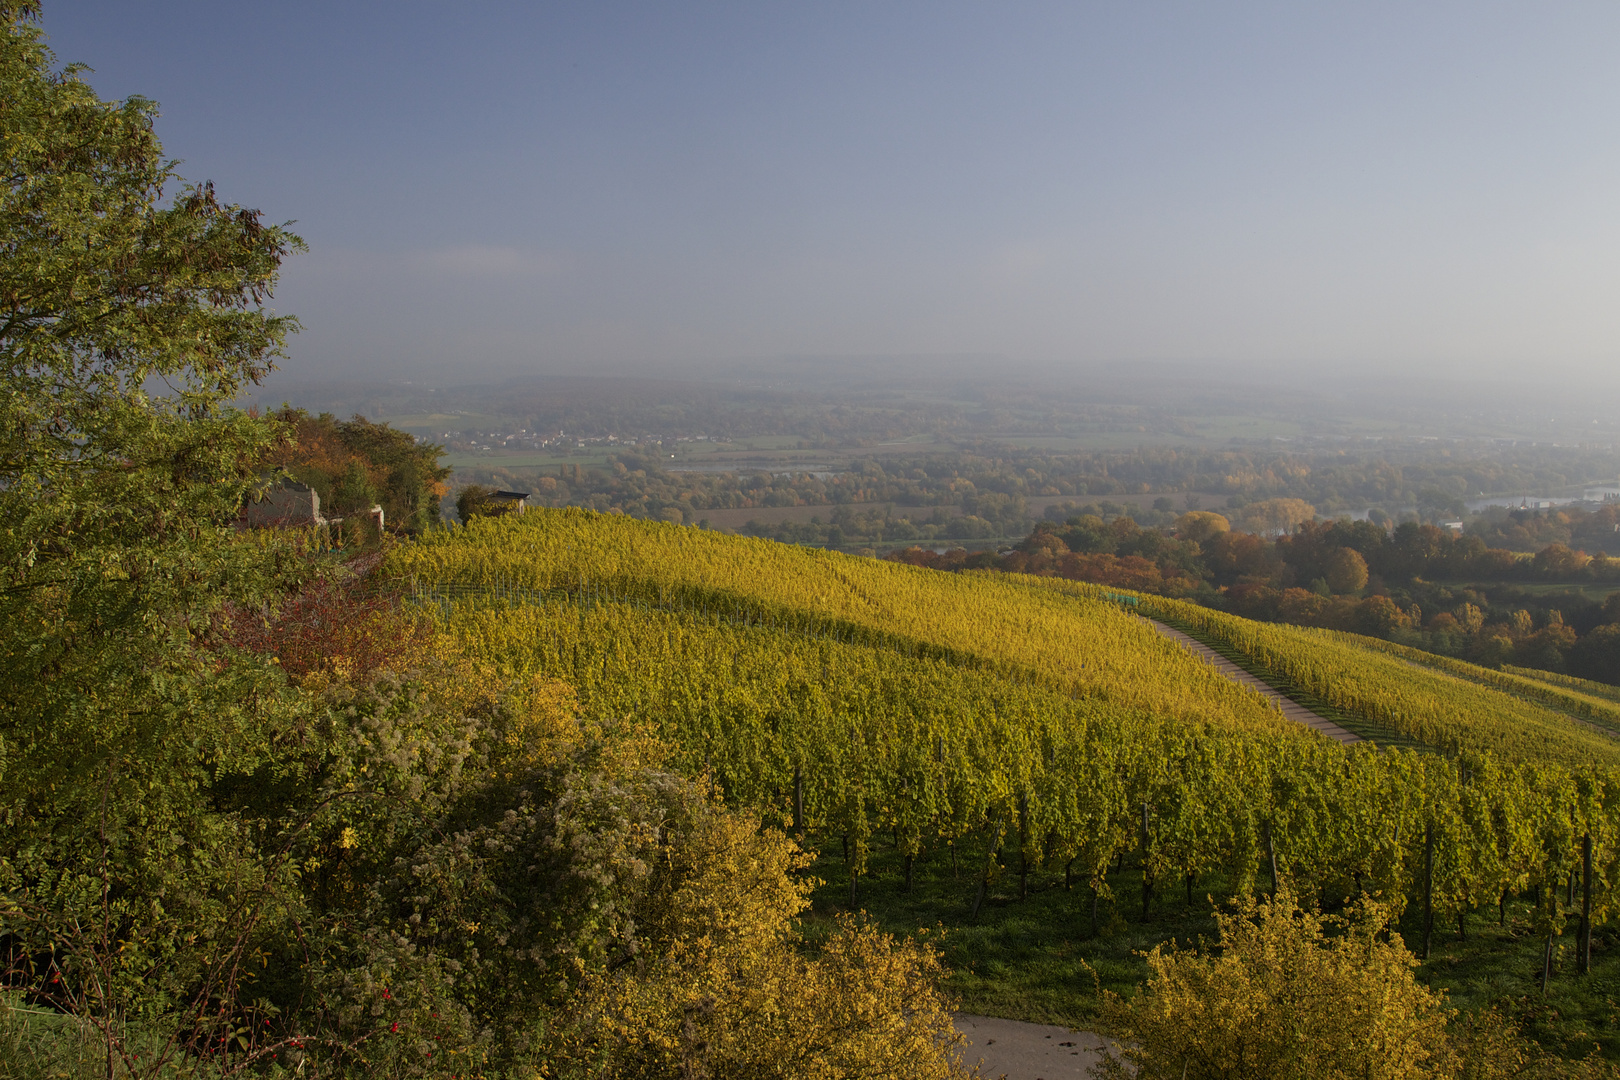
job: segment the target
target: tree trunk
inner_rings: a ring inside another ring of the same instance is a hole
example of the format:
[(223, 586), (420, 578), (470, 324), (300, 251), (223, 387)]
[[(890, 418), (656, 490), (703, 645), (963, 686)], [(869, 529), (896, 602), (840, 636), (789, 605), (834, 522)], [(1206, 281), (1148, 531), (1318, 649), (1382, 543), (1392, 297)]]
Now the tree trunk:
[(905, 892), (910, 893), (913, 887), (913, 878), (914, 856), (907, 854), (904, 861), (904, 876), (905, 880), (904, 887)]
[(1099, 915), (1100, 893), (1099, 889), (1093, 884), (1093, 894), (1091, 908), (1091, 934), (1094, 939), (1099, 935)]
[(1505, 906), (1508, 895), (1508, 890), (1504, 888), (1499, 899), (1499, 927), (1505, 927)]
[(1186, 877), (1186, 889), (1187, 903), (1190, 909), (1193, 902), (1193, 897), (1192, 893), (1194, 880), (1193, 875), (1189, 874)]
[(1553, 944), (1553, 935), (1549, 933), (1546, 938), (1544, 949), (1544, 959), (1542, 975), (1542, 990), (1544, 998), (1547, 992), (1552, 970)]

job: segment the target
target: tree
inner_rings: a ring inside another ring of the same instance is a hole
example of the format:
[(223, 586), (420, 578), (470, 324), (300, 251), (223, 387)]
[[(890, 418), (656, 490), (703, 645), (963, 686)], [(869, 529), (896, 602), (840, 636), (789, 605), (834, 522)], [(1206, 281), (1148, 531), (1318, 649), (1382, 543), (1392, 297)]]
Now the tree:
[(438, 464), (442, 448), (429, 443), (419, 443), (409, 433), (357, 416), (342, 422), (327, 412), (314, 417), (302, 409), (283, 408), (274, 417), (291, 428), (290, 438), (274, 449), (267, 462), (314, 489), (321, 498), (323, 508), (338, 516), (365, 515), (374, 504), (383, 506), (386, 526), (393, 532), (415, 534), (434, 526), (439, 520), (441, 499), (451, 470)]
[(1288, 533), (1300, 524), (1314, 520), (1316, 512), (1314, 507), (1300, 499), (1292, 498), (1276, 498), (1248, 504), (1242, 510), (1241, 519), (1253, 531), (1267, 534)]
[(144, 99), (103, 102), (71, 67), (58, 71), (36, 25), (37, 4), (0, 0), (0, 131), (5, 181), (0, 190), (0, 633), (0, 938), (44, 1001), (78, 1014), (105, 1036), (110, 1076), (121, 1027), (225, 977), (215, 935), (238, 927), (265, 877), (250, 829), (217, 801), (219, 790), (256, 771), (288, 714), (284, 683), (266, 657), (222, 664), (215, 627), (226, 604), (257, 605), (281, 583), (278, 555), (238, 541), (230, 525), (278, 428), (228, 407), (241, 389), (264, 378), (296, 323), (265, 309), (283, 259), (303, 246), (295, 235), (217, 197), (212, 186), (180, 184), (153, 131), (155, 104)]
[(1368, 577), (1368, 566), (1361, 553), (1349, 547), (1340, 547), (1331, 554), (1326, 562), (1324, 577), (1332, 592), (1340, 595), (1358, 592), (1367, 585)]
[(1200, 511), (1194, 509), (1180, 516), (1176, 522), (1177, 535), (1182, 539), (1204, 544), (1216, 534), (1230, 532), (1230, 524), (1227, 518), (1217, 513)]
[(1606, 624), (1596, 628), (1573, 646), (1569, 652), (1569, 667), (1572, 673), (1583, 678), (1613, 683), (1620, 683), (1620, 624)]
[[(1348, 1076), (1381, 1080), (1449, 1075), (1450, 1059), (1444, 1031), (1448, 1017), (1442, 997), (1414, 980), (1417, 962), (1396, 934), (1381, 942), (1390, 913), (1378, 903), (1364, 899), (1342, 920), (1299, 908), (1286, 886), (1270, 900), (1241, 897), (1230, 912), (1217, 912), (1219, 953), (1156, 946), (1147, 957), (1152, 976), (1137, 997), (1128, 1003), (1110, 995), (1106, 1011), (1134, 1046), (1122, 1054), (1140, 1080), (1264, 1080), (1287, 1077)], [(1116, 1059), (1109, 1075), (1127, 1076)]]
[(468, 523), (476, 517), (489, 516), (490, 510), (487, 499), (497, 490), (480, 484), (468, 484), (461, 488), (457, 495), (455, 503), (458, 516), (463, 524)]
[(321, 494), (321, 505), (337, 515), (363, 515), (375, 505), (381, 505), (388, 528), (395, 533), (420, 533), (439, 522), (439, 504), (451, 471), (438, 463), (442, 449), (387, 424), (372, 423), (362, 416), (339, 420), (327, 412), (315, 417), (300, 408), (282, 408), (274, 417), (291, 428), (290, 439), (276, 447), (266, 462)]

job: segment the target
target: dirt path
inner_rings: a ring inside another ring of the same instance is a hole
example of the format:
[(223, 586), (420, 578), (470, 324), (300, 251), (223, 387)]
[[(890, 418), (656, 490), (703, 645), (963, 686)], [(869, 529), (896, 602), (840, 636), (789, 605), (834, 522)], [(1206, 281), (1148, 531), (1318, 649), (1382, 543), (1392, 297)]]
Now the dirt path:
[(1105, 1040), (1091, 1032), (1076, 1032), (1064, 1027), (964, 1014), (956, 1014), (955, 1028), (965, 1037), (961, 1060), (968, 1068), (980, 1065), (980, 1075), (986, 1078), (1004, 1077), (1008, 1080), (1083, 1080), (1089, 1067), (1096, 1062)]
[(1340, 743), (1351, 743), (1360, 741), (1358, 736), (1298, 704), (1202, 643), (1165, 624), (1150, 619), (1148, 620), (1159, 633), (1185, 647), (1196, 655), (1211, 663), (1222, 674), (1234, 681), (1257, 691), (1277, 703), (1287, 718), (1303, 724)]

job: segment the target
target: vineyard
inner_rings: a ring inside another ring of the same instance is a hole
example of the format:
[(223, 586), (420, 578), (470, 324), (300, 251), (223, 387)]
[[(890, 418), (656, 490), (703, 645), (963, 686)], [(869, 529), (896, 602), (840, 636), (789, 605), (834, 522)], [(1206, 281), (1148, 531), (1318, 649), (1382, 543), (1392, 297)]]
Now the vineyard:
[[(725, 794), (824, 851), (844, 852), (850, 901), (857, 901), (875, 837), (902, 855), (907, 883), (916, 858), (965, 860), (970, 918), (999, 879), (1057, 872), (1105, 900), (1126, 857), (1141, 869), (1142, 899), (1216, 877), (1242, 889), (1283, 875), (1323, 896), (1370, 890), (1458, 925), (1474, 910), (1496, 910), (1510, 894), (1534, 899), (1533, 929), (1546, 943), (1574, 928), (1583, 965), (1591, 927), (1615, 912), (1620, 871), (1620, 742), (1540, 701), (1509, 672), (1498, 686), (1341, 635), (1256, 624), (1188, 605), (1143, 597), (1139, 608), (1235, 650), (1337, 707), (1432, 748), (1426, 751), (1338, 745), (1288, 721), (1256, 694), (1224, 680), (1103, 591), (1062, 581), (950, 574), (582, 511), (544, 511), (460, 528), (393, 551), (383, 571), (410, 584), (445, 633), (465, 651), (513, 675), (542, 675), (572, 682), (590, 719), (630, 718), (657, 725)], [(1546, 699), (1588, 698), (1595, 717), (1602, 698), (1545, 683)]]
[(1336, 708), (1445, 753), (1489, 753), (1503, 760), (1553, 762), (1573, 768), (1620, 765), (1620, 742), (1594, 724), (1620, 732), (1620, 707), (1588, 693), (1558, 688), (1514, 673), (1498, 672), (1386, 642), (1346, 633), (1255, 622), (1182, 602), (1156, 598), (1142, 601), (1144, 612), (1187, 629), (1202, 640), (1228, 648)]

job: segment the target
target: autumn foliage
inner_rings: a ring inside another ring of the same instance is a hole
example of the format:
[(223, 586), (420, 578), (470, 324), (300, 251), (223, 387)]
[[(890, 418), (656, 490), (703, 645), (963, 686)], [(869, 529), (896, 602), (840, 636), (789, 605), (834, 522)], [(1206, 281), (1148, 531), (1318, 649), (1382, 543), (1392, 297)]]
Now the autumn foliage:
[(302, 409), (284, 408), (271, 416), (284, 426), (285, 439), (262, 461), (265, 468), (278, 470), (315, 489), (320, 497), (323, 511), (339, 516), (367, 513), (373, 505), (382, 506), (389, 531), (416, 533), (437, 523), (450, 469), (439, 464), (440, 447), (419, 443), (408, 433), (358, 415), (342, 421), (329, 414), (312, 415)]
[(1105, 1078), (1147, 1080), (1338, 1080), (1477, 1080), (1614, 1076), (1613, 1066), (1596, 1059), (1583, 1063), (1553, 1059), (1517, 1036), (1512, 1024), (1499, 1015), (1447, 1028), (1453, 1014), (1444, 996), (1414, 979), (1417, 961), (1391, 926), (1391, 909), (1365, 896), (1336, 916), (1302, 906), (1286, 885), (1272, 897), (1240, 896), (1227, 911), (1216, 910), (1219, 941), (1199, 950), (1161, 944), (1145, 954), (1151, 977), (1131, 1001), (1105, 992), (1105, 1013), (1130, 1047), (1107, 1057), (1094, 1073)]
[(231, 646), (269, 657), (295, 682), (364, 679), (382, 670), (409, 671), (421, 668), (431, 652), (433, 633), (430, 622), (405, 607), (396, 591), (380, 589), (352, 568), (336, 568), (313, 578), (296, 590), (253, 609), (233, 604), (221, 612), (221, 638)]

